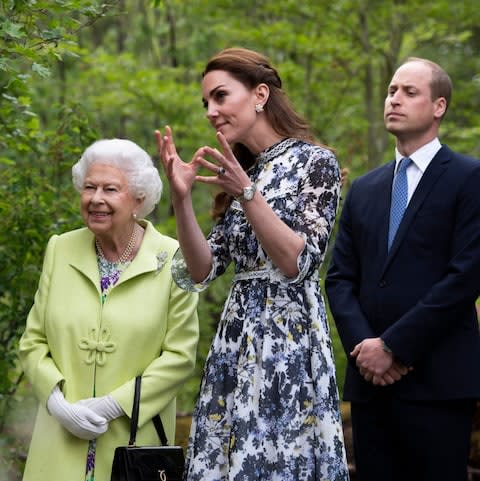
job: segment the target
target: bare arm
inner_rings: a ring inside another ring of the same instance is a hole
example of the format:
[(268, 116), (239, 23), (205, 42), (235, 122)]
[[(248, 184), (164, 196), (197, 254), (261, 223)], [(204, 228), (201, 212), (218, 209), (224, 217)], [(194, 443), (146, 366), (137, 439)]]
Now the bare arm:
[[(298, 273), (297, 259), (304, 247), (304, 240), (284, 223), (273, 211), (259, 191), (257, 191), (252, 200), (243, 202), (242, 206), (245, 214), (255, 233), (258, 240), (273, 263), (288, 277), (295, 277)], [(212, 176), (197, 176), (196, 179), (201, 182), (218, 185), (226, 192), (236, 197), (243, 193), (243, 188), (249, 186), (252, 182), (235, 157), (222, 133), (217, 133), (217, 137), (222, 148), (223, 154), (216, 149), (206, 147), (199, 149), (197, 161), (203, 166), (216, 173), (220, 165), (226, 170), (222, 175)], [(213, 159), (218, 163), (213, 163), (206, 160), (205, 155)]]
[(200, 228), (193, 209), (191, 191), (199, 166), (198, 155), (195, 155), (190, 163), (183, 162), (177, 154), (170, 127), (166, 127), (164, 136), (157, 130), (155, 134), (157, 141), (158, 151), (168, 179), (171, 189), (172, 203), (176, 219), (178, 241), (190, 275), (193, 281), (200, 282), (206, 278), (212, 266), (212, 257), (210, 249), (203, 233)]
[(272, 261), (283, 273), (287, 277), (294, 278), (298, 273), (297, 259), (304, 247), (304, 240), (287, 226), (273, 211), (267, 203), (262, 195), (257, 191), (253, 199), (248, 202), (244, 202), (242, 206), (246, 216), (252, 227), (260, 243), (267, 254)]
[(177, 235), (181, 250), (190, 275), (193, 281), (200, 282), (204, 280), (208, 275), (211, 269), (212, 263), (212, 258), (211, 251), (204, 235), (200, 228), (194, 213), (191, 198), (185, 199), (181, 202), (173, 202), (173, 207), (175, 212)]

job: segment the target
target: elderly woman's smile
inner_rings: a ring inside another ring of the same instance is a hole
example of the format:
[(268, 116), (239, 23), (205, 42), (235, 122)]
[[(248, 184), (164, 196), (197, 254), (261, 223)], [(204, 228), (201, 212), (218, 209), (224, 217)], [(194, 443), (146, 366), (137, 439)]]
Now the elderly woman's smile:
[(82, 216), (87, 227), (93, 232), (105, 251), (111, 251), (120, 255), (124, 250), (136, 225), (135, 216), (144, 199), (133, 196), (130, 190), (127, 177), (123, 171), (111, 164), (95, 163), (88, 168), (81, 192), (81, 208)]

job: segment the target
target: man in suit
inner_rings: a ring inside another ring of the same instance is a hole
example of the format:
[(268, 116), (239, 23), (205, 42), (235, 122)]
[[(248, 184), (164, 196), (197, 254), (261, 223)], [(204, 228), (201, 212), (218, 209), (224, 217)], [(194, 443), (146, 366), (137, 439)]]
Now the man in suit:
[(385, 102), (384, 119), (387, 130), (396, 137), (396, 160), (378, 168), (355, 180), (348, 193), (342, 213), (331, 264), (326, 281), (328, 299), (345, 350), (349, 359), (343, 397), (350, 402), (357, 473), (359, 481), (466, 481), (471, 429), (476, 399), (480, 397), (480, 339), (475, 307), (480, 282), (480, 161), (456, 153), (440, 143), (438, 137), (439, 126), (450, 102), (451, 82), (446, 72), (436, 64), (424, 59), (410, 58), (393, 74)]

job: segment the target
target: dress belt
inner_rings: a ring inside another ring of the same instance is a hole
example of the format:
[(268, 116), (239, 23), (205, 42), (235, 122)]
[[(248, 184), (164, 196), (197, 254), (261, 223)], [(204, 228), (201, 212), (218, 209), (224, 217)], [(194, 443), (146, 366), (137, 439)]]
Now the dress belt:
[[(282, 276), (281, 272), (271, 269), (261, 269), (259, 270), (242, 271), (234, 275), (232, 282), (233, 283), (244, 280), (261, 279), (269, 279), (273, 281), (285, 282), (289, 283), (289, 280)], [(309, 280), (318, 282), (320, 278), (318, 269), (308, 277), (310, 278), (304, 279), (307, 281)]]
[(243, 280), (260, 279), (269, 279), (271, 275), (271, 271), (266, 269), (262, 269), (260, 270), (242, 271), (234, 275), (232, 283), (233, 282), (235, 282)]

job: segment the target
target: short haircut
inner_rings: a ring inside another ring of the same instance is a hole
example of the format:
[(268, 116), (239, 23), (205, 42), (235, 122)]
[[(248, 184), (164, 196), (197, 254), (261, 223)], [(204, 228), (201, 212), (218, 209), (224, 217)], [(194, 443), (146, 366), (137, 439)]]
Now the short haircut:
[(160, 199), (162, 191), (162, 182), (149, 154), (130, 140), (113, 138), (98, 140), (89, 146), (78, 161), (72, 168), (72, 180), (77, 191), (81, 193), (87, 172), (90, 166), (97, 163), (111, 165), (119, 169), (127, 176), (129, 191), (134, 198), (138, 199), (143, 198), (144, 200), (138, 212), (138, 216), (142, 218), (151, 213)]
[(447, 110), (451, 100), (452, 92), (452, 82), (446, 71), (436, 63), (427, 59), (415, 57), (408, 57), (402, 65), (412, 62), (418, 62), (422, 63), (430, 68), (432, 73), (432, 78), (430, 83), (432, 100), (442, 97), (446, 99), (446, 110)]

